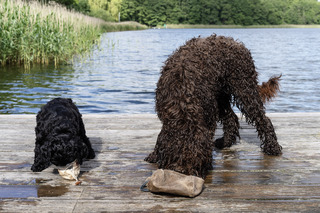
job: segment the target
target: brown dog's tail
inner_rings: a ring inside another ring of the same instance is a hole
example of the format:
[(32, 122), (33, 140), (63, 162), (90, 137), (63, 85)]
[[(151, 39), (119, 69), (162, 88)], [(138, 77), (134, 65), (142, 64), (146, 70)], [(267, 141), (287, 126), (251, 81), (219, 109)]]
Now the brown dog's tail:
[(282, 75), (281, 75), (277, 77), (273, 77), (268, 80), (268, 82), (263, 82), (262, 85), (258, 85), (259, 91), (260, 96), (264, 104), (265, 103), (271, 101), (272, 98), (276, 97), (276, 96), (279, 90), (280, 92), (280, 86), (279, 82)]

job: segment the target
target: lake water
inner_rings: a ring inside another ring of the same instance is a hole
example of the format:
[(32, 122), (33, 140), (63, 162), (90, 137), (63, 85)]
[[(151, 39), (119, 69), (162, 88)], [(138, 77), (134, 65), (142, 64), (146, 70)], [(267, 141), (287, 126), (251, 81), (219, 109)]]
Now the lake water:
[(33, 67), (28, 72), (20, 68), (0, 68), (0, 114), (37, 113), (42, 105), (51, 99), (57, 97), (73, 98), (82, 113), (154, 113), (154, 92), (161, 68), (167, 57), (177, 48), (191, 38), (200, 36), (208, 36), (214, 33), (220, 35), (231, 36), (241, 41), (250, 49), (259, 73), (259, 82), (266, 81), (273, 75), (282, 74), (281, 93), (272, 103), (266, 105), (267, 112), (320, 112), (320, 95), (319, 91), (320, 73), (320, 29), (163, 29), (140, 31), (107, 33), (102, 36), (100, 48), (92, 52), (91, 56), (80, 61), (75, 61), (73, 65), (65, 65), (57, 68), (51, 67)]

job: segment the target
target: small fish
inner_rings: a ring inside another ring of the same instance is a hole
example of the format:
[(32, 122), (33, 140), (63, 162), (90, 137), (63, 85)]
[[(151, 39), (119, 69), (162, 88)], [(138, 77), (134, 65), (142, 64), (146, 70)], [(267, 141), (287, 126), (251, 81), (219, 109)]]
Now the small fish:
[(65, 179), (70, 180), (75, 180), (78, 181), (74, 184), (76, 185), (80, 185), (81, 183), (81, 181), (79, 181), (78, 177), (80, 173), (80, 164), (77, 163), (77, 160), (75, 160), (75, 161), (71, 163), (64, 169), (58, 169), (59, 174)]

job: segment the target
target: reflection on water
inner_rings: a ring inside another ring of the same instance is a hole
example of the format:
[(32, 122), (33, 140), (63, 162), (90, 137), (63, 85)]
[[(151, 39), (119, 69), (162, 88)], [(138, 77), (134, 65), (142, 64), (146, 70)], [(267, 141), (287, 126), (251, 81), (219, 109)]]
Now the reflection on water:
[[(205, 179), (205, 183), (220, 184), (229, 184), (233, 183), (250, 184), (270, 184), (276, 182), (283, 181), (278, 179), (279, 174), (274, 174), (273, 170), (285, 169), (287, 165), (279, 165), (284, 163), (282, 162), (277, 162), (277, 157), (265, 155), (263, 153), (255, 151), (251, 153), (251, 145), (246, 144), (246, 151), (240, 151), (229, 149), (219, 150), (218, 152), (214, 152), (213, 158), (214, 164), (214, 168)], [(240, 157), (245, 155), (245, 158)]]
[(67, 187), (63, 185), (61, 186), (41, 185), (9, 185), (3, 186), (4, 185), (0, 186), (0, 199), (17, 198), (30, 198), (35, 197), (33, 198), (39, 197), (37, 198), (44, 197), (56, 197), (64, 195), (68, 191)]
[(320, 44), (319, 29), (182, 29), (168, 30), (152, 30), (108, 33), (103, 35), (99, 50), (94, 50), (89, 58), (77, 61), (72, 65), (67, 65), (56, 68), (52, 67), (33, 67), (29, 72), (15, 67), (6, 68), (0, 67), (0, 113), (37, 113), (41, 105), (55, 97), (68, 97), (73, 99), (79, 107), (82, 113), (154, 113), (154, 92), (162, 64), (170, 54), (187, 40), (198, 35), (205, 36), (215, 33), (220, 35), (231, 36), (241, 41), (251, 50), (259, 75), (259, 81), (265, 81), (273, 75), (282, 73), (281, 90), (280, 96), (273, 102), (267, 105), (267, 112), (305, 112), (320, 111), (320, 96), (318, 85), (320, 78)]
[(64, 96), (68, 91), (68, 83), (75, 77), (73, 76), (74, 70), (69, 68), (71, 66), (63, 67), (56, 69), (52, 66), (40, 67), (32, 67), (31, 70), (26, 71), (18, 67), (0, 68), (0, 113), (37, 113), (42, 104), (55, 97)]

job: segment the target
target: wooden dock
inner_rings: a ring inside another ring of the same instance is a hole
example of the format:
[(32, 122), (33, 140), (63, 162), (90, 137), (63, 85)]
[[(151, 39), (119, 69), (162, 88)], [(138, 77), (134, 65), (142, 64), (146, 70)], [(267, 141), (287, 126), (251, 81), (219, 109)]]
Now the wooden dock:
[[(260, 142), (254, 129), (241, 121), (242, 128), (240, 132), (242, 138), (240, 143), (229, 149), (214, 152), (214, 168), (206, 178), (204, 191), (196, 198), (189, 198), (155, 194), (139, 191), (141, 185), (157, 167), (142, 160), (153, 150), (161, 125), (155, 115), (112, 115), (90, 114), (83, 115), (87, 135), (91, 140), (97, 155), (95, 159), (85, 162), (81, 168), (82, 172), (80, 177), (82, 184), (77, 186), (71, 181), (62, 179), (54, 168), (49, 168), (40, 173), (33, 173), (30, 169), (33, 162), (35, 115), (0, 115), (0, 212), (320, 212), (320, 113), (290, 113), (286, 114), (268, 114), (275, 127), (279, 142), (283, 147), (283, 155), (279, 157), (271, 157), (262, 154), (259, 147)], [(215, 134), (220, 137), (223, 132), (219, 128)]]

